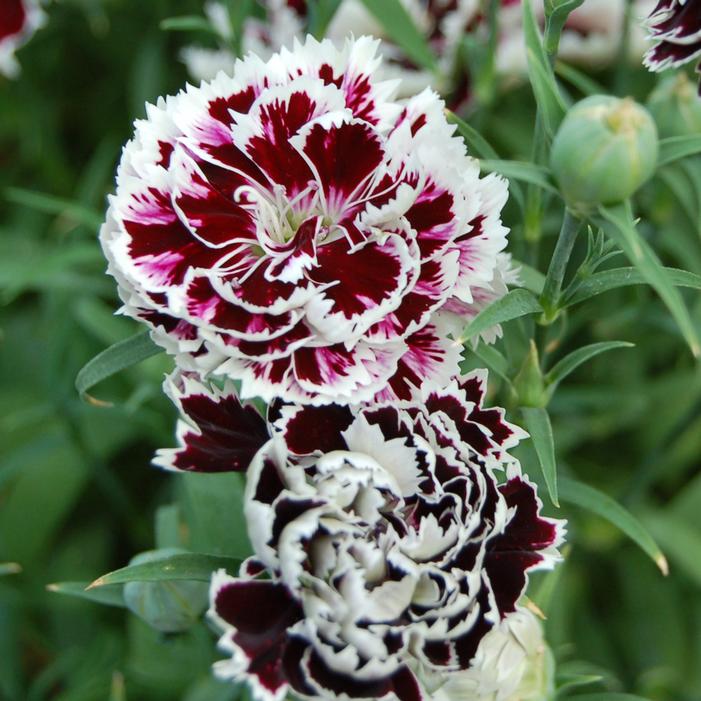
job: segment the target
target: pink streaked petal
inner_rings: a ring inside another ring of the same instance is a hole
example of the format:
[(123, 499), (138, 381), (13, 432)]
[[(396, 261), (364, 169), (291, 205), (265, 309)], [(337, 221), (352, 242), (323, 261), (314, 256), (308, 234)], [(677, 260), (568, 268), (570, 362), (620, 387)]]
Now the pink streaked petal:
[(291, 142), (312, 168), (325, 198), (325, 206), (328, 212), (339, 219), (352, 202), (362, 196), (363, 186), (367, 187), (372, 179), (377, 178), (378, 169), (384, 160), (385, 155), (381, 136), (369, 124), (340, 114), (317, 120), (300, 131)]
[(287, 332), (296, 325), (301, 317), (301, 313), (288, 312), (278, 315), (251, 312), (222, 298), (213, 287), (209, 275), (198, 275), (189, 281), (185, 294), (185, 304), (189, 318), (196, 322), (243, 340), (255, 341), (268, 340)]
[(178, 149), (171, 167), (174, 183), (172, 198), (174, 206), (189, 229), (203, 244), (216, 248), (227, 247), (234, 241), (244, 239), (256, 243), (256, 225), (250, 213), (234, 202), (233, 197), (226, 197), (212, 186), (195, 162), (183, 149)]
[(395, 398), (409, 400), (415, 391), (425, 383), (432, 384), (439, 387), (447, 384), (451, 378), (458, 374), (461, 349), (431, 323), (405, 339), (407, 350), (400, 359), (395, 373), (389, 381), (389, 387), (377, 396), (377, 401), (388, 400)]
[(361, 342), (349, 350), (342, 344), (324, 347), (303, 347), (294, 352), (294, 377), (301, 388), (310, 394), (319, 396), (318, 400), (311, 403), (349, 402), (364, 401), (378, 391), (384, 386), (396, 367), (396, 358), (402, 351), (389, 347), (371, 347)]
[(370, 331), (370, 338), (382, 342), (399, 336), (403, 338), (425, 325), (434, 311), (446, 304), (458, 275), (457, 252), (453, 251), (445, 256), (424, 262), (421, 266), (419, 277), (410, 292), (403, 296), (400, 306), (374, 325)]
[(276, 263), (275, 259), (267, 258), (256, 265), (251, 267), (240, 276), (235, 273), (221, 274), (212, 279), (212, 285), (223, 298), (252, 312), (274, 314), (281, 314), (302, 306), (319, 291), (312, 283), (297, 284), (276, 280), (270, 270)]
[(210, 249), (192, 236), (189, 230), (182, 224), (172, 206), (168, 190), (154, 186), (149, 186), (143, 181), (132, 179), (122, 182), (122, 192), (112, 200), (115, 213), (127, 235), (121, 239), (121, 246), (115, 246), (114, 256), (124, 255), (125, 259), (120, 261), (146, 289), (157, 291), (182, 283), (188, 269), (194, 266), (210, 267), (222, 256), (221, 252)]
[(343, 108), (342, 98), (337, 89), (324, 86), (320, 81), (302, 77), (295, 80), (288, 86), (281, 86), (267, 90), (233, 134), (236, 142), (265, 173), (272, 184), (283, 185), (289, 198), (298, 195), (314, 179), (307, 163), (291, 141), (303, 127), (323, 114)]

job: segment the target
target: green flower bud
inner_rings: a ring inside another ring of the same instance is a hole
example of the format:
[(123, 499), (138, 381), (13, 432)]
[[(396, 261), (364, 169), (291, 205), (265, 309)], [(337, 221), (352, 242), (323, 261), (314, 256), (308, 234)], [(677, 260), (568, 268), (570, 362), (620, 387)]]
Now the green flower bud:
[(692, 82), (684, 72), (680, 72), (675, 75), (670, 76), (661, 82), (648, 99), (647, 105), (655, 120), (661, 137), (666, 137), (701, 134), (701, 101), (698, 97), (696, 84)]
[(551, 156), (551, 167), (565, 197), (575, 208), (617, 203), (632, 195), (654, 172), (658, 154), (658, 138), (655, 123), (646, 109), (629, 98), (623, 99), (602, 95), (588, 97), (573, 106), (565, 117), (554, 139)]
[[(156, 630), (163, 633), (179, 633), (188, 630), (202, 615), (208, 604), (208, 596), (209, 584), (205, 582), (173, 580), (175, 581), (143, 582), (130, 582), (125, 584), (123, 594), (126, 606), (135, 614)], [(178, 548), (168, 548), (141, 553), (130, 560), (131, 565), (145, 563), (188, 552)]]
[(518, 373), (514, 379), (513, 384), (517, 399), (518, 405), (526, 407), (546, 407), (548, 399), (543, 377), (540, 367), (539, 355), (535, 343), (531, 340), (529, 351)]

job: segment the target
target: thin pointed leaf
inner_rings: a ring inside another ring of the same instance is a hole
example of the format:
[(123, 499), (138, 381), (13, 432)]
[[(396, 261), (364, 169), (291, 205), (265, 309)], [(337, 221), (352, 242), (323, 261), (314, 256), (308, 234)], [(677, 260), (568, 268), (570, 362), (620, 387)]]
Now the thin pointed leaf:
[(620, 341), (612, 341), (591, 344), (580, 348), (572, 352), (555, 364), (551, 370), (546, 374), (545, 379), (551, 393), (561, 381), (570, 374), (578, 367), (592, 358), (606, 351), (621, 348), (630, 348), (635, 346), (632, 343)]
[(551, 55), (557, 54), (561, 34), (564, 26), (570, 13), (578, 7), (583, 4), (584, 0), (563, 0), (557, 3), (552, 0), (546, 0), (545, 5), (546, 24), (543, 43), (545, 51)]
[(543, 312), (541, 305), (532, 293), (522, 288), (517, 288), (510, 291), (505, 295), (491, 304), (483, 310), (470, 322), (457, 342), (462, 344), (472, 337), (496, 325), (530, 314)]
[(446, 114), (448, 121), (454, 123), (457, 127), (460, 134), (464, 139), (472, 156), (476, 155), (477, 157), (486, 159), (499, 160), (499, 156), (495, 150), (477, 130), (454, 113), (446, 109)]
[(617, 205), (609, 207), (600, 207), (599, 211), (604, 219), (602, 226), (606, 232), (625, 253), (644, 278), (657, 292), (673, 316), (693, 355), (697, 358), (701, 353), (701, 346), (692, 321), (683, 299), (655, 253), (646, 241), (638, 233), (627, 205)]
[(198, 31), (216, 34), (216, 31), (209, 21), (204, 17), (196, 15), (190, 15), (186, 16), (180, 16), (167, 18), (161, 21), (159, 26), (162, 31), (180, 31), (193, 32)]
[(651, 701), (650, 699), (634, 695), (623, 693), (615, 693), (597, 692), (597, 693), (578, 695), (575, 697), (576, 701)]
[(545, 281), (545, 275), (531, 266), (520, 261), (513, 260), (513, 264), (518, 270), (518, 274), (523, 287), (538, 296), (542, 293)]
[(104, 350), (87, 363), (79, 372), (76, 378), (75, 386), (81, 397), (86, 398), (89, 390), (103, 380), (125, 369), (164, 351), (152, 341), (147, 330), (117, 343)]
[(644, 520), (656, 538), (668, 554), (674, 566), (681, 570), (699, 586), (701, 586), (701, 560), (698, 556), (701, 552), (701, 531), (668, 511), (646, 515)]
[(553, 504), (559, 507), (557, 469), (555, 455), (553, 434), (550, 419), (546, 409), (539, 407), (521, 407), (527, 430), (531, 436), (543, 474), (550, 498)]
[(701, 153), (701, 135), (695, 134), (693, 135), (668, 137), (659, 141), (658, 169), (673, 162), (695, 154)]
[(484, 363), (490, 371), (492, 371), (508, 383), (511, 384), (510, 378), (508, 376), (508, 360), (497, 350), (491, 345), (480, 342), (474, 350), (474, 354)]
[(599, 516), (615, 526), (639, 546), (655, 563), (664, 576), (668, 574), (668, 564), (664, 555), (648, 530), (641, 521), (610, 496), (591, 486), (570, 478), (561, 478), (560, 483), (560, 493), (562, 500), (585, 509)]
[(60, 582), (47, 585), (47, 590), (51, 592), (71, 596), (114, 607), (125, 607), (123, 596), (123, 589), (122, 585), (107, 586), (94, 589), (87, 589), (91, 582), (73, 582)]
[(405, 51), (408, 57), (421, 66), (432, 71), (436, 66), (436, 60), (426, 40), (424, 33), (417, 28), (409, 14), (400, 0), (361, 0), (366, 9), (377, 19), (389, 37)]
[(530, 0), (523, 0), (523, 11), (524, 33), (526, 45), (529, 78), (543, 123), (547, 134), (552, 137), (563, 118), (567, 108), (559, 89), (550, 63), (544, 50), (540, 33), (533, 11)]
[(586, 96), (605, 94), (607, 90), (585, 73), (577, 69), (562, 61), (556, 61), (554, 67), (555, 74), (566, 81)]
[(69, 216), (77, 222), (95, 230), (103, 224), (103, 215), (79, 203), (47, 194), (18, 188), (9, 188), (4, 191), (5, 198), (11, 202), (55, 216)]
[(149, 562), (127, 566), (106, 574), (97, 579), (89, 585), (91, 589), (108, 585), (125, 583), (133, 581), (167, 581), (174, 580), (209, 581), (214, 570), (224, 568), (231, 573), (236, 573), (242, 561), (235, 558), (192, 553), (174, 555)]
[[(613, 289), (636, 285), (648, 284), (643, 275), (633, 267), (625, 267), (595, 273), (583, 281), (566, 301), (566, 306), (571, 306)], [(665, 272), (673, 285), (701, 290), (701, 275), (675, 268), (665, 267)]]
[(549, 171), (546, 167), (537, 165), (533, 163), (507, 160), (493, 159), (482, 159), (480, 163), (481, 170), (488, 172), (496, 172), (511, 180), (511, 179), (528, 183), (534, 185), (551, 193), (559, 196), (559, 192), (549, 180)]

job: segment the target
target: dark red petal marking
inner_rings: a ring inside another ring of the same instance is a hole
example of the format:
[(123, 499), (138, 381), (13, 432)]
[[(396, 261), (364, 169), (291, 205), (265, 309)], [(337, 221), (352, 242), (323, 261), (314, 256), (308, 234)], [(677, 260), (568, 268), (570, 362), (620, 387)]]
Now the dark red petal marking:
[(301, 608), (282, 585), (268, 581), (250, 580), (227, 581), (215, 594), (214, 608), (217, 614), (234, 628), (231, 639), (249, 659), (247, 674), (254, 677), (262, 687), (273, 694), (288, 683), (283, 667), (282, 660), (287, 642), (287, 629), (303, 617)]
[(148, 282), (156, 286), (181, 284), (189, 267), (211, 267), (222, 255), (221, 251), (212, 250), (194, 238), (178, 218), (172, 207), (169, 194), (154, 187), (147, 187), (144, 191), (133, 192), (123, 213), (123, 226), (131, 238), (127, 248), (135, 264)]
[(516, 512), (502, 534), (490, 541), (485, 558), (485, 565), (500, 613), (502, 617), (515, 610), (515, 604), (525, 588), (527, 579), (526, 572), (544, 559), (540, 551), (556, 543), (557, 531), (555, 524), (540, 517), (537, 498), (534, 487), (519, 478), (515, 478), (498, 487), (509, 508), (515, 508)]
[(454, 200), (452, 193), (434, 183), (429, 181), (406, 214), (408, 221), (417, 232), (417, 240), (423, 258), (430, 257), (452, 240), (457, 235), (455, 216), (453, 212)]
[(180, 163), (176, 175), (180, 185), (179, 190), (174, 196), (174, 203), (182, 213), (189, 228), (206, 243), (215, 246), (224, 246), (236, 237), (250, 239), (252, 244), (257, 243), (255, 222), (250, 214), (230, 198), (224, 196), (210, 185), (202, 173), (197, 170), (193, 162)]
[(320, 106), (304, 91), (293, 92), (285, 101), (277, 98), (260, 107), (260, 122), (264, 134), (251, 137), (246, 146), (246, 151), (251, 158), (267, 175), (271, 181), (285, 186), (287, 195), (291, 197), (297, 194), (314, 178), (309, 167), (299, 153), (290, 143), (290, 138), (296, 134), (299, 129), (315, 117)]
[(26, 12), (23, 0), (3, 0), (0, 10), (0, 41), (6, 38), (20, 33), (24, 27), (26, 20)]
[(400, 359), (395, 373), (391, 378), (389, 383), (396, 396), (401, 399), (411, 399), (414, 388), (419, 388), (424, 381), (436, 375), (440, 368), (444, 367), (447, 353), (435, 328), (430, 324), (405, 339), (408, 349)]
[(400, 291), (405, 264), (401, 257), (395, 240), (389, 239), (384, 243), (372, 242), (350, 252), (344, 239), (329, 245), (321, 246), (317, 253), (318, 267), (308, 275), (318, 285), (330, 284), (323, 294), (334, 301), (331, 313), (338, 312), (348, 319), (362, 315)]
[(292, 326), (292, 315), (288, 312), (278, 315), (273, 315), (250, 312), (222, 298), (212, 285), (209, 277), (204, 276), (194, 278), (187, 287), (186, 294), (186, 302), (188, 314), (195, 319), (224, 331), (235, 335), (249, 338), (253, 336), (276, 336), (284, 329)]
[(325, 127), (318, 123), (314, 124), (305, 136), (302, 150), (313, 165), (317, 173), (329, 206), (333, 210), (340, 210), (351, 194), (372, 177), (384, 159), (384, 151), (381, 138), (367, 123), (346, 123)]
[(182, 437), (184, 444), (175, 454), (173, 466), (181, 470), (203, 472), (245, 471), (258, 450), (269, 438), (265, 421), (253, 406), (243, 406), (235, 394), (224, 396), (216, 400), (205, 394), (190, 394), (180, 399), (183, 412), (201, 432), (187, 431)]
[(302, 404), (290, 419), (279, 421), (278, 427), (282, 432), (287, 446), (290, 451), (298, 455), (307, 455), (318, 451), (322, 453), (347, 449), (346, 442), (341, 434), (349, 427), (353, 420), (353, 416), (349, 408), (344, 405), (331, 404), (321, 407), (316, 407)]

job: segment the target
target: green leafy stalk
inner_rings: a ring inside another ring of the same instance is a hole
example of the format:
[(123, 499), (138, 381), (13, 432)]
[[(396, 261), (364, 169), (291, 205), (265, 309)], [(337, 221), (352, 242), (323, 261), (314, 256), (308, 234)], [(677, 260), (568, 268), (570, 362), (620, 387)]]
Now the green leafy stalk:
[(544, 310), (544, 318), (547, 323), (552, 322), (558, 315), (562, 286), (565, 274), (581, 223), (570, 211), (566, 209), (554, 253), (550, 262), (545, 281), (543, 291), (540, 297), (540, 303)]

